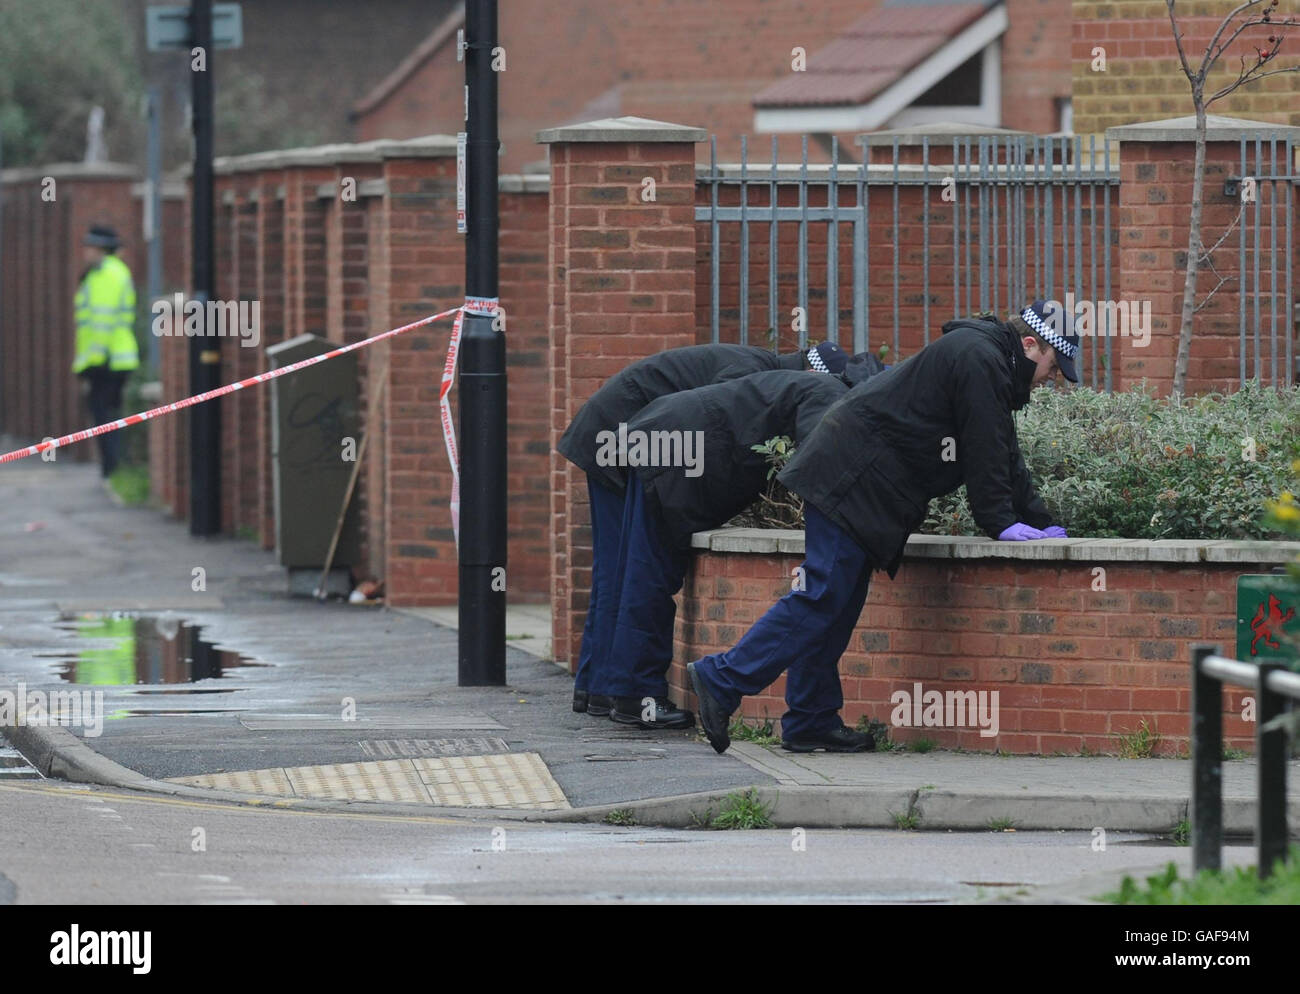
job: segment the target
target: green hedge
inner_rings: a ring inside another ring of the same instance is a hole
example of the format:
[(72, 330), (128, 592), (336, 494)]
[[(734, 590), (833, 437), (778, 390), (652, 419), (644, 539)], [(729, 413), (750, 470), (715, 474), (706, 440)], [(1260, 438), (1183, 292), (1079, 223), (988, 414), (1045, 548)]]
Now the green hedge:
[[(1291, 463), (1300, 457), (1300, 390), (1275, 390), (1250, 383), (1232, 394), (1188, 398), (1179, 406), (1136, 389), (1107, 395), (1087, 388), (1034, 391), (1032, 402), (1016, 415), (1018, 438), (1037, 491), (1056, 518), (1073, 536), (1161, 539), (1236, 539), (1281, 537), (1285, 534), (1265, 514), (1265, 505), (1295, 487)], [(922, 532), (933, 534), (984, 535), (972, 519), (964, 488), (932, 501)], [(759, 501), (744, 518), (748, 523), (772, 525)]]

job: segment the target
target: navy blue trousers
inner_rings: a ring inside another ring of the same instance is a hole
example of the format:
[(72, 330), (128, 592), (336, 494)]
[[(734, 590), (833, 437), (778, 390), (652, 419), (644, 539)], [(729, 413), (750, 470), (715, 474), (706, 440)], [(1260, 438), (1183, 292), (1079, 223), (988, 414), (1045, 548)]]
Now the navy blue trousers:
[(610, 695), (642, 698), (667, 696), (667, 671), (673, 657), (673, 639), (676, 605), (673, 598), (683, 584), (689, 560), (689, 550), (676, 548), (667, 543), (659, 517), (646, 502), (645, 491), (635, 470), (630, 470), (624, 508), (621, 554), (619, 560), (620, 592), (608, 667)]
[(848, 644), (865, 602), (872, 566), (867, 553), (842, 530), (809, 504), (805, 504), (805, 551), (803, 589), (793, 589), (767, 611), (731, 650), (697, 660), (695, 668), (705, 687), (726, 710), (735, 712), (744, 696), (758, 693), (787, 671), (786, 712), (782, 720), (782, 737), (792, 739), (833, 731), (843, 723), (838, 713), (844, 702), (837, 664)]
[(611, 639), (618, 607), (620, 575), (618, 561), (622, 545), (621, 536), (624, 498), (589, 475), (588, 480), (593, 538), (593, 556), (591, 588), (574, 690), (605, 695), (610, 692), (604, 688)]

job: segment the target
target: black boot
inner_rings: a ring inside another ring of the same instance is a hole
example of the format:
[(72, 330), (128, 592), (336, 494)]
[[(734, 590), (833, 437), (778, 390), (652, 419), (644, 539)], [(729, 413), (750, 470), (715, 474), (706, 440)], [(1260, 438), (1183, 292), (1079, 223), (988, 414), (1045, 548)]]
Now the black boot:
[(729, 729), (730, 716), (705, 688), (695, 671), (695, 662), (687, 664), (687, 671), (699, 703), (701, 724), (711, 745), (719, 754), (724, 753), (730, 744)]
[(652, 730), (686, 729), (694, 726), (694, 713), (677, 707), (666, 697), (616, 697), (614, 707), (610, 715), (612, 720), (621, 724), (636, 725), (643, 729)]
[(802, 753), (813, 752), (819, 749), (824, 749), (828, 752), (847, 753), (874, 751), (875, 743), (874, 738), (868, 733), (854, 731), (841, 724), (839, 728), (828, 732), (795, 739), (783, 739), (782, 748), (788, 751)]
[(576, 713), (586, 713), (588, 709), (589, 697), (588, 692), (574, 690), (573, 697), (572, 710)]
[(591, 716), (598, 717), (608, 717), (614, 702), (613, 697), (592, 693), (587, 694), (587, 702), (586, 713)]

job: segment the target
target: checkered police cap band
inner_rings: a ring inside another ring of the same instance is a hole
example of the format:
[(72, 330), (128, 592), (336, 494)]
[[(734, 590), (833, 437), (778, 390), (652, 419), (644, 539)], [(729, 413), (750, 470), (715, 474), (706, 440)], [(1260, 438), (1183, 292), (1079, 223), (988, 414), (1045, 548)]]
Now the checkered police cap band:
[(815, 346), (807, 351), (807, 361), (813, 370), (823, 373), (827, 373), (831, 372)]
[(1055, 332), (1051, 328), (1031, 307), (1026, 307), (1020, 314), (1021, 319), (1040, 336), (1064, 356), (1071, 359), (1077, 357), (1079, 350), (1078, 345), (1072, 344)]

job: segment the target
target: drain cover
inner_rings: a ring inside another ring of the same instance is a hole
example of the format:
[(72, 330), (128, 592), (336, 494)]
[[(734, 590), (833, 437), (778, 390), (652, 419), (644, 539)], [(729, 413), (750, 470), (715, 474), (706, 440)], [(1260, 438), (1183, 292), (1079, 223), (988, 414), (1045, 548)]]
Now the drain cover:
[(509, 747), (502, 738), (480, 736), (459, 738), (366, 740), (358, 742), (365, 756), (377, 759), (439, 757), (449, 756), (478, 755), (509, 752)]

